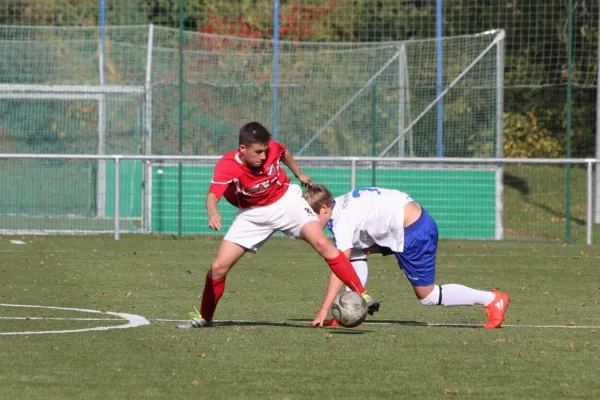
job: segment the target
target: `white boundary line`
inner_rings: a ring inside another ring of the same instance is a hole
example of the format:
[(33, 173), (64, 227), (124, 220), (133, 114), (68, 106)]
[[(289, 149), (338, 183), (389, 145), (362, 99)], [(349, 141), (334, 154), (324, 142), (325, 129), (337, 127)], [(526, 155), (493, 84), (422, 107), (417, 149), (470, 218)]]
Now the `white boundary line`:
[(141, 316), (132, 314), (93, 310), (77, 308), (71, 308), (47, 306), (31, 305), (5, 304), (0, 302), (0, 307), (40, 308), (43, 309), (48, 309), (79, 312), (97, 314), (102, 314), (115, 316), (127, 321), (125, 324), (110, 326), (101, 326), (88, 328), (65, 330), (39, 331), (13, 332), (0, 332), (0, 335), (26, 335), (43, 334), (66, 333), (70, 333), (94, 331), (103, 331), (116, 329), (132, 328), (151, 324), (149, 320)]
[[(0, 317), (0, 320), (50, 320), (73, 321), (128, 321), (123, 325), (101, 326), (89, 328), (63, 330), (41, 331), (0, 332), (0, 335), (26, 335), (99, 331), (105, 331), (115, 329), (133, 328), (151, 324), (151, 322), (160, 323), (175, 323), (183, 321), (178, 319), (157, 319), (149, 320), (142, 316), (133, 314), (94, 310), (78, 308), (72, 308), (49, 306), (12, 304), (0, 303), (0, 307), (35, 308), (78, 312), (95, 314), (110, 315), (119, 318), (81, 318), (59, 317)], [(395, 326), (393, 325), (424, 327), (448, 327), (481, 328), (482, 324), (454, 323), (435, 323), (399, 321), (365, 321), (362, 325)], [(256, 320), (215, 320), (216, 325), (223, 324), (286, 326), (309, 326), (310, 320), (288, 320), (278, 321)], [(508, 324), (501, 327), (506, 328), (553, 329), (600, 329), (600, 325), (554, 325), (532, 324)]]
[(72, 318), (64, 317), (66, 318), (52, 317), (0, 317), (0, 320), (48, 320), (71, 321), (122, 321), (122, 318)]

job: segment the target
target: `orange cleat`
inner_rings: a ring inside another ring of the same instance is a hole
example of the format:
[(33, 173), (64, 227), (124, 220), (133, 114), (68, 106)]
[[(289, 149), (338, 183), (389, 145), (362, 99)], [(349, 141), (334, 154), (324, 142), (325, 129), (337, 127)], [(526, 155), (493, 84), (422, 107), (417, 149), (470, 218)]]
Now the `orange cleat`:
[(323, 321), (323, 327), (338, 327), (342, 326), (333, 318), (330, 318)]
[[(323, 321), (323, 327), (342, 327), (334, 318), (330, 318)], [(360, 324), (355, 328), (361, 327), (362, 324)]]
[(487, 322), (483, 328), (492, 329), (500, 327), (504, 320), (506, 311), (510, 302), (510, 298), (508, 294), (496, 290), (492, 290), (495, 294), (495, 298), (485, 309), (487, 316)]

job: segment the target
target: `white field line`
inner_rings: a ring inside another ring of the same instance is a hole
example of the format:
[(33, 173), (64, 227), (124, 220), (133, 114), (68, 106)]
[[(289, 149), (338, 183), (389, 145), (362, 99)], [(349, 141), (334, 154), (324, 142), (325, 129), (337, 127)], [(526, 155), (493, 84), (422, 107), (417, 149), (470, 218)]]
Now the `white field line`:
[(47, 320), (70, 321), (118, 321), (122, 322), (124, 320), (121, 318), (80, 318), (58, 317), (0, 317), (0, 320)]
[(49, 306), (31, 305), (8, 304), (0, 303), (0, 307), (36, 308), (45, 309), (68, 311), (97, 314), (108, 315), (120, 318), (127, 323), (119, 325), (102, 326), (87, 328), (63, 330), (39, 331), (0, 332), (0, 336), (5, 335), (28, 335), (45, 334), (68, 333), (73, 333), (95, 331), (103, 331), (115, 329), (133, 328), (150, 324), (150, 321), (141, 316), (132, 314), (76, 308), (70, 308)]
[[(34, 305), (4, 304), (0, 302), (0, 307), (35, 308), (68, 311), (106, 315), (112, 316), (117, 318), (82, 318), (60, 317), (0, 317), (0, 320), (49, 320), (72, 321), (126, 321), (126, 324), (93, 327), (89, 328), (62, 330), (40, 331), (0, 332), (0, 335), (26, 335), (99, 331), (104, 331), (114, 329), (132, 328), (157, 323), (176, 323), (182, 321), (178, 319), (154, 319), (150, 320), (140, 315), (85, 309)], [(309, 326), (310, 320), (290, 320), (278, 321), (256, 320), (215, 320), (215, 324), (236, 325), (297, 326)], [(376, 321), (366, 321), (363, 325), (395, 326), (393, 325), (425, 327), (448, 327), (481, 328), (482, 324), (452, 323), (443, 323)], [(600, 329), (600, 325), (563, 325), (541, 324), (507, 324), (501, 327), (506, 328), (553, 329)]]

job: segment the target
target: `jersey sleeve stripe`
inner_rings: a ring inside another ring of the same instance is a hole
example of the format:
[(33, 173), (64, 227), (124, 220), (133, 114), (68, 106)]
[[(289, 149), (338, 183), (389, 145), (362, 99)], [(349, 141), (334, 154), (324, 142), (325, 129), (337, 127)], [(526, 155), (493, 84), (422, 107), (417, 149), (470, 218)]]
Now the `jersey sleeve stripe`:
[(211, 179), (211, 184), (214, 184), (225, 185), (230, 183), (234, 180), (230, 180), (225, 182), (220, 182), (212, 180)]

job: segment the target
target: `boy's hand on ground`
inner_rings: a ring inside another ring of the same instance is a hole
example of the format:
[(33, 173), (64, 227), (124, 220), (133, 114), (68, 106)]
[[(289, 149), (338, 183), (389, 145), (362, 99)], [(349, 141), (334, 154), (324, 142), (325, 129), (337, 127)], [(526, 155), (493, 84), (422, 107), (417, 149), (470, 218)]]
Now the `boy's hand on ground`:
[(323, 323), (327, 316), (327, 310), (324, 310), (320, 311), (316, 318), (311, 322), (311, 325), (314, 327), (323, 327)]

